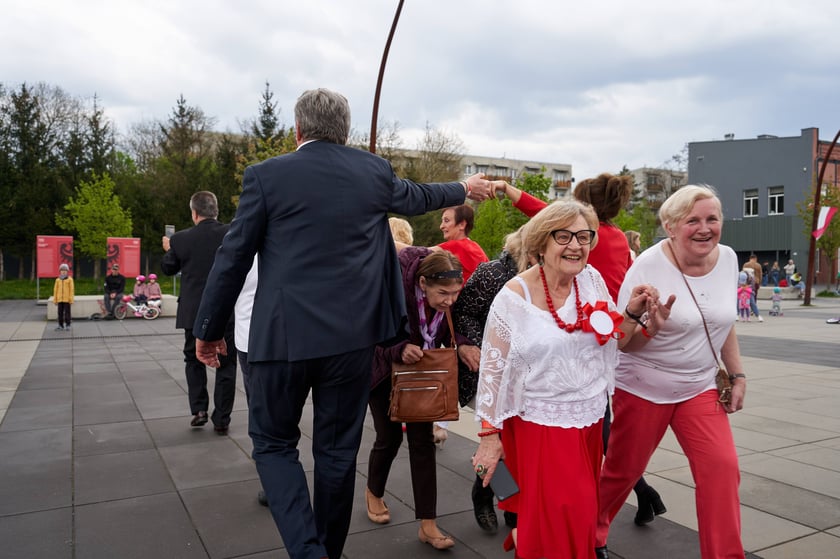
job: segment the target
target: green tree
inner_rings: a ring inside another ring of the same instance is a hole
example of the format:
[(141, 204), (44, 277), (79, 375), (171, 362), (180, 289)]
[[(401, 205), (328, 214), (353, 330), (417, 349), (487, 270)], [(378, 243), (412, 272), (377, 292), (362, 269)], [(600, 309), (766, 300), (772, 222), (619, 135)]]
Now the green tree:
[(657, 217), (655, 212), (651, 209), (647, 200), (642, 199), (636, 202), (629, 211), (623, 208), (613, 220), (614, 224), (623, 231), (633, 230), (640, 233), (640, 244), (642, 251), (653, 244), (656, 237), (657, 227)]
[[(495, 199), (484, 202), (477, 209), (476, 213), (475, 226), (470, 237), (479, 244), (490, 258), (494, 258), (503, 249), (505, 236), (521, 227), (529, 218), (514, 207), (508, 198), (500, 201)], [(534, 174), (524, 173), (513, 183), (517, 188), (547, 202), (552, 180), (542, 174)]]
[[(75, 247), (79, 249), (80, 253), (94, 260), (104, 259), (107, 254), (107, 237), (131, 237), (132, 229), (131, 212), (122, 208), (119, 198), (114, 192), (114, 182), (106, 172), (102, 176), (94, 175), (91, 181), (82, 181), (77, 188), (75, 194), (64, 207), (64, 212), (55, 213), (55, 222), (67, 232), (76, 234)], [(94, 266), (94, 279), (98, 279), (99, 266)]]

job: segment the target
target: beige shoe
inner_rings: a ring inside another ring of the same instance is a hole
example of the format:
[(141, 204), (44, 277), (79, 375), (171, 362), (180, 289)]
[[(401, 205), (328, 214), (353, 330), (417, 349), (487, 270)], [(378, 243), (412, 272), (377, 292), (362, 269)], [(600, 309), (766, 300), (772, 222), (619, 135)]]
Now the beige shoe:
[(448, 430), (437, 425), (434, 425), (433, 429), (434, 443), (440, 446), (441, 451), (442, 450), (448, 437)]
[(423, 543), (427, 543), (436, 549), (441, 550), (449, 549), (455, 545), (454, 541), (449, 535), (437, 536), (429, 536), (424, 530), (421, 523), (418, 534), (419, 539)]
[[(388, 507), (381, 498), (376, 498), (366, 486), (365, 492), (367, 515), (372, 522), (379, 524), (386, 524), (390, 522), (390, 513)], [(371, 506), (372, 502), (376, 506), (377, 512), (373, 511)]]

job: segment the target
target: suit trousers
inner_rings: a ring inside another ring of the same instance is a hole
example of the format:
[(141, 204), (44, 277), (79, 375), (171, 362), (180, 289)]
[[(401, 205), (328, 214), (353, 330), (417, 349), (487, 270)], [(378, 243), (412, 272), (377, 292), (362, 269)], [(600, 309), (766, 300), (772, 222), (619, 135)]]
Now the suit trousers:
[(743, 559), (744, 555), (740, 531), (740, 505), (738, 492), (740, 476), (736, 451), (728, 418), (723, 408), (717, 401), (717, 390), (710, 390), (686, 401), (672, 404), (656, 404), (617, 388), (613, 398), (614, 417), (609, 445), (600, 481), (599, 512), (595, 546), (605, 546), (610, 524), (621, 508), (634, 484), (643, 472), (668, 427), (671, 427), (688, 460), (695, 484), (695, 497), (699, 530), (701, 555), (703, 559)]
[[(357, 351), (296, 362), (276, 361), (250, 363), (249, 386), (249, 432), (254, 446), (253, 455), (271, 512), (291, 559), (340, 559), (352, 516), (357, 453), (359, 449), (368, 397), (374, 350), (372, 346)], [(313, 403), (312, 450), (314, 458), (314, 494), (311, 500), (305, 474), (299, 458), (298, 446), (301, 436), (299, 424), (310, 389)]]
[[(377, 437), (371, 449), (368, 465), (368, 488), (374, 496), (382, 498), (393, 461), (397, 455), (403, 440), (402, 423), (391, 421), (389, 415), (391, 384), (390, 378), (386, 378), (371, 390), (369, 405)], [(436, 451), (433, 432), (433, 422), (406, 422), (406, 436), (408, 441), (410, 473), (415, 504), (415, 514), (417, 519), (436, 519)]]
[[(210, 419), (217, 428), (225, 428), (229, 426), (231, 413), (233, 409), (236, 389), (236, 356), (233, 323), (229, 323), (226, 329), (224, 338), (229, 350), (227, 356), (219, 355), (220, 366), (215, 372), (214, 399), (214, 409)], [(191, 329), (185, 329), (184, 358), (190, 408), (192, 416), (201, 411), (207, 412), (209, 405), (209, 396), (207, 388), (207, 367), (196, 358), (196, 340)]]

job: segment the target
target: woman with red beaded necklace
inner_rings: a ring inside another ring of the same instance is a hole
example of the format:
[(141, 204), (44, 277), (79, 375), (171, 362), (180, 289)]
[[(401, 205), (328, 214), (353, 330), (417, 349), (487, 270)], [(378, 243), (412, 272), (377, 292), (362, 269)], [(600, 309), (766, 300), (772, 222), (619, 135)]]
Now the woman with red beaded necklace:
[[(552, 203), (530, 221), (522, 247), (540, 263), (511, 279), (495, 298), (488, 317), (482, 348), (476, 415), (492, 426), (480, 434), (480, 445), (472, 461), (476, 471), (488, 485), (499, 461), (503, 457), (521, 492), (499, 503), (501, 508), (518, 514), (518, 524), (504, 544), (507, 550), (515, 546), (518, 559), (591, 558), (594, 549), (598, 482), (602, 453), (601, 425), (608, 396), (612, 391), (618, 349), (640, 332), (637, 324), (620, 316), (600, 274), (586, 262), (597, 239), (598, 219), (591, 206), (570, 200)], [(648, 328), (655, 328), (668, 313), (659, 308), (657, 291), (648, 284), (635, 287), (628, 307), (631, 313), (648, 313)]]

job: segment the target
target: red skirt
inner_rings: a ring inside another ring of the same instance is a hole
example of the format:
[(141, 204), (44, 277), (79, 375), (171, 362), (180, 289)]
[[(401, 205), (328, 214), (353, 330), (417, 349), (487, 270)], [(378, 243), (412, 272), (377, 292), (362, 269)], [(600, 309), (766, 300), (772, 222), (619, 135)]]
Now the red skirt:
[(518, 514), (517, 543), (516, 556), (523, 559), (591, 559), (595, 545), (595, 532), (598, 510), (598, 489), (603, 450), (602, 421), (582, 429), (574, 428), (548, 427), (525, 421), (517, 416), (505, 421), (502, 437), (506, 463), (520, 489), (519, 493), (499, 503), (500, 508)]

